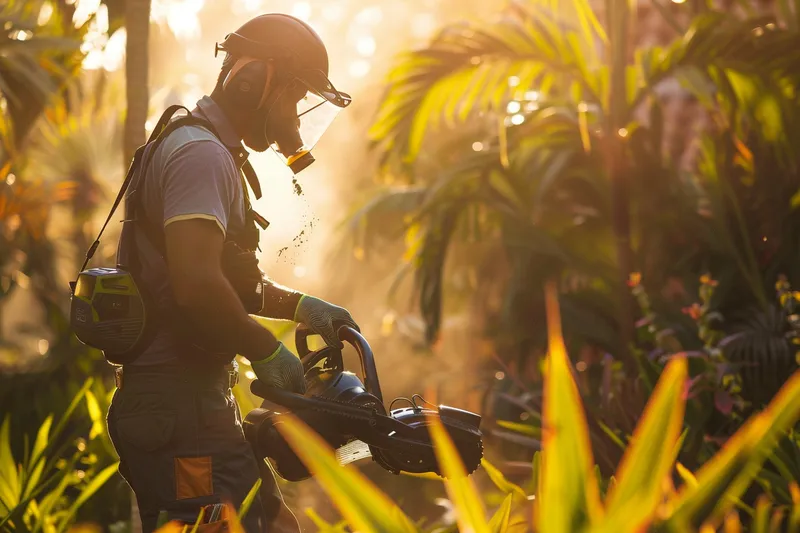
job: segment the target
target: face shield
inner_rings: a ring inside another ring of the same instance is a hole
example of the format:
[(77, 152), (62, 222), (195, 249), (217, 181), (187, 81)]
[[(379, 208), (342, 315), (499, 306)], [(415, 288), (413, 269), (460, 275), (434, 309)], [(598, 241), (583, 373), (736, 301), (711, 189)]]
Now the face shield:
[(303, 71), (296, 74), (279, 99), (279, 110), (270, 110), (265, 126), (267, 138), (271, 141), (271, 147), (295, 174), (307, 167), (314, 161), (311, 151), (342, 110), (350, 104), (351, 100), (350, 96), (336, 90), (321, 71)]
[(281, 69), (286, 76), (286, 81), (282, 92), (267, 110), (264, 132), (271, 147), (295, 174), (307, 167), (314, 161), (311, 151), (341, 110), (350, 105), (351, 97), (335, 88), (322, 70), (298, 68), (303, 62), (298, 60), (298, 54), (277, 43), (267, 44), (255, 41), (237, 33), (227, 34), (223, 43), (215, 45), (215, 53), (223, 51), (235, 57), (245, 57), (287, 65), (285, 70)]

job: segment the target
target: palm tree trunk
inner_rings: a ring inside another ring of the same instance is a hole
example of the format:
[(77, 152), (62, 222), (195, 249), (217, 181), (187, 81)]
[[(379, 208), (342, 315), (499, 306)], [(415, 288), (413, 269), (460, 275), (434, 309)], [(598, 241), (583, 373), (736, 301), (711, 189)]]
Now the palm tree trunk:
[[(147, 119), (149, 103), (149, 64), (149, 25), (151, 0), (125, 0), (125, 20), (127, 36), (126, 45), (126, 112), (123, 147), (124, 174), (137, 148), (145, 142), (145, 124)], [(142, 533), (142, 528), (137, 501), (133, 493), (131, 493), (131, 533)]]
[(609, 113), (606, 134), (607, 145), (606, 150), (606, 170), (611, 181), (612, 197), (613, 227), (618, 267), (618, 283), (620, 348), (621, 352), (619, 356), (632, 377), (636, 371), (637, 366), (631, 352), (634, 330), (632, 308), (632, 299), (628, 286), (628, 279), (634, 267), (631, 240), (630, 217), (629, 178), (625, 157), (624, 138), (624, 127), (627, 119), (626, 70), (628, 63), (629, 20), (630, 14), (628, 0), (607, 0), (607, 24), (609, 29), (610, 61), (611, 68)]
[(127, 167), (136, 149), (145, 142), (145, 124), (147, 119), (149, 98), (148, 83), (148, 48), (149, 36), (150, 0), (126, 0), (126, 29), (127, 33), (126, 52), (126, 90), (127, 108), (125, 124), (123, 153), (124, 157), (124, 163)]

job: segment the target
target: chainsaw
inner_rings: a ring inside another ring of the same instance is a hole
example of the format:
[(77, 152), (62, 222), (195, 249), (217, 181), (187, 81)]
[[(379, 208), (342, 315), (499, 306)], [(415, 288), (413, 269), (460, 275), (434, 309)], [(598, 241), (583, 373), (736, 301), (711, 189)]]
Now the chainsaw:
[[(438, 419), (451, 438), (468, 473), (474, 472), (480, 464), (483, 453), (482, 434), (480, 430), (481, 417), (477, 414), (450, 406), (429, 404), (418, 393), (409, 398), (398, 398), (385, 408), (372, 351), (364, 337), (352, 327), (344, 326), (337, 331), (339, 339), (355, 348), (361, 363), (362, 382), (356, 374), (345, 369), (341, 349), (329, 346), (312, 352), (308, 347), (309, 328), (299, 325), (295, 333), (296, 347), (304, 367), (306, 391), (303, 395), (268, 386), (258, 380), (251, 382), (251, 391), (264, 400), (263, 404), (249, 413), (243, 423), (245, 435), (259, 459), (268, 459), (276, 472), (287, 481), (299, 481), (310, 478), (311, 474), (284, 439), (278, 428), (284, 422), (283, 413), (289, 412), (312, 428), (334, 449), (337, 460), (342, 465), (369, 458), (388, 471), (394, 473), (434, 473), (442, 476), (428, 429), (432, 421)], [(402, 401), (408, 405), (395, 409), (391, 406)]]

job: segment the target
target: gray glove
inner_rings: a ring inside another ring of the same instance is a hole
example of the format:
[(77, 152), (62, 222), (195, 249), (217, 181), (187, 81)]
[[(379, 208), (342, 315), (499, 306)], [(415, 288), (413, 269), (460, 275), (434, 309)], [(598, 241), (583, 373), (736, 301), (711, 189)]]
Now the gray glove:
[(339, 348), (343, 346), (337, 335), (337, 330), (342, 326), (346, 325), (360, 331), (358, 326), (347, 310), (312, 296), (304, 295), (300, 300), (296, 309), (294, 320), (304, 324), (310, 328), (312, 332), (321, 336), (327, 345)]
[(303, 366), (299, 358), (288, 349), (281, 342), (275, 352), (265, 359), (258, 361), (251, 361), (251, 365), (257, 378), (269, 386), (274, 387), (301, 394), (305, 393), (306, 388), (305, 384)]

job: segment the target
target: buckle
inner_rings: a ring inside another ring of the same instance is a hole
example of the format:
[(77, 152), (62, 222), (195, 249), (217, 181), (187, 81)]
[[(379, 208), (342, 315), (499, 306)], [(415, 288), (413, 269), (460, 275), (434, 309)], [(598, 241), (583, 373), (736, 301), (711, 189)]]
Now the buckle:
[(234, 360), (228, 365), (226, 365), (226, 370), (228, 374), (228, 388), (233, 389), (239, 382), (239, 376), (238, 363)]

